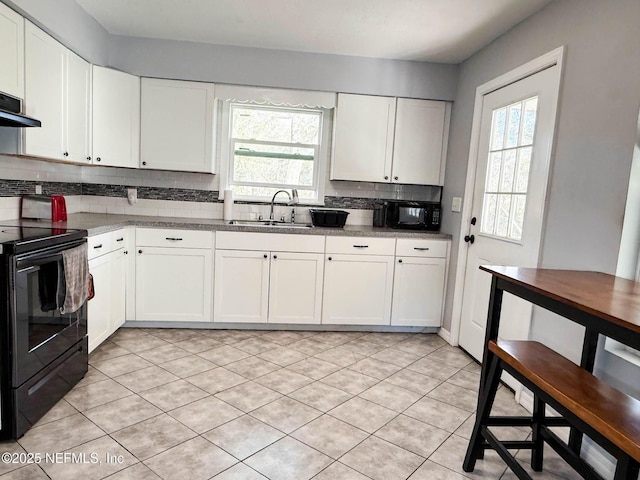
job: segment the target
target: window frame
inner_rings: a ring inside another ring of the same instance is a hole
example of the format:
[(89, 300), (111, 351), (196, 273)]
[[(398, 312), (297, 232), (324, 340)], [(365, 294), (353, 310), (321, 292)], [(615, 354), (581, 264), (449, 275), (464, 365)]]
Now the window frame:
[[(308, 205), (324, 205), (324, 198), (326, 174), (329, 160), (330, 142), (330, 133), (332, 121), (331, 109), (319, 107), (295, 106), (285, 106), (266, 103), (257, 104), (252, 102), (235, 101), (218, 99), (219, 104), (217, 110), (220, 118), (218, 134), (221, 141), (219, 145), (220, 177), (219, 199), (224, 199), (224, 190), (232, 189), (232, 185), (245, 185), (290, 190), (295, 188), (299, 190), (312, 190), (316, 192), (317, 197), (313, 199), (300, 198), (298, 203)], [(290, 146), (300, 148), (314, 148), (315, 160), (307, 160), (314, 162), (313, 185), (281, 185), (273, 183), (255, 182), (233, 182), (235, 145), (239, 143)], [(287, 111), (297, 113), (302, 111), (319, 114), (319, 123), (318, 144), (309, 144), (240, 139), (232, 138), (233, 107), (244, 108)], [(240, 201), (263, 203), (272, 201), (270, 196), (241, 195), (234, 192), (234, 199)]]

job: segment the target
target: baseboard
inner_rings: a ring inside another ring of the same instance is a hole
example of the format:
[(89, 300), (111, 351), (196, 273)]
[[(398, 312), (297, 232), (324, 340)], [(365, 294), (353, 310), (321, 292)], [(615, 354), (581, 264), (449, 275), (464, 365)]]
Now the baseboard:
[(449, 331), (441, 327), (438, 332), (438, 335), (451, 345), (453, 345), (451, 342), (451, 335)]
[[(581, 450), (581, 456), (587, 463), (593, 467), (596, 472), (606, 479), (613, 479), (615, 472), (615, 459), (609, 455), (590, 438), (584, 437)], [(518, 399), (517, 402), (530, 412), (533, 410), (533, 395), (529, 390), (522, 388)], [(549, 414), (556, 415), (553, 411)]]

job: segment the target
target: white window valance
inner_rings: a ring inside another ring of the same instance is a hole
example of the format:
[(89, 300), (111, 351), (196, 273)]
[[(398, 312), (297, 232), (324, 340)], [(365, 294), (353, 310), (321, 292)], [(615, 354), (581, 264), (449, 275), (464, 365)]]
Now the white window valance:
[(336, 106), (337, 93), (268, 88), (227, 85), (216, 85), (215, 90), (215, 97), (224, 101), (262, 105), (268, 104), (278, 106), (332, 109)]

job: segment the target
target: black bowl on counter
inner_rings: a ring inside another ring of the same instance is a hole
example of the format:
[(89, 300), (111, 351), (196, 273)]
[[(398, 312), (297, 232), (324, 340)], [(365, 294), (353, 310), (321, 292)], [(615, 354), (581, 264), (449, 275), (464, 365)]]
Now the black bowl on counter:
[(309, 209), (313, 225), (319, 227), (339, 228), (343, 228), (346, 222), (347, 217), (350, 213), (343, 210), (321, 209)]

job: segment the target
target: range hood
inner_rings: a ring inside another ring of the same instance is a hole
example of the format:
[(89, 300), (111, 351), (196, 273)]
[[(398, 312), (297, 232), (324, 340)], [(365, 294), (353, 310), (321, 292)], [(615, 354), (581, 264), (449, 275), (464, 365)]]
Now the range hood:
[(0, 127), (40, 127), (42, 123), (38, 120), (21, 114), (21, 101), (13, 97), (0, 93)]

